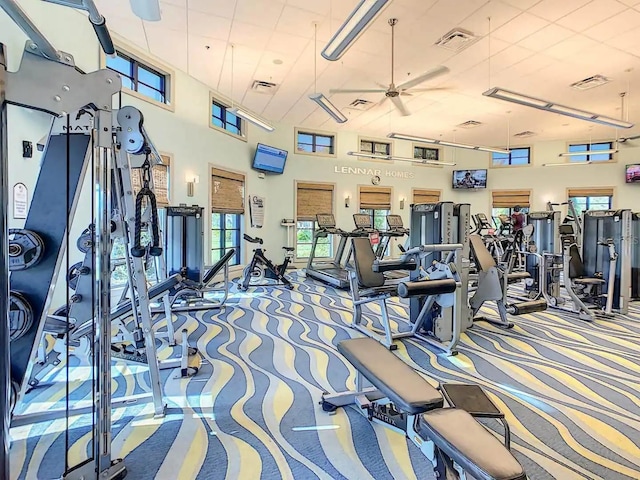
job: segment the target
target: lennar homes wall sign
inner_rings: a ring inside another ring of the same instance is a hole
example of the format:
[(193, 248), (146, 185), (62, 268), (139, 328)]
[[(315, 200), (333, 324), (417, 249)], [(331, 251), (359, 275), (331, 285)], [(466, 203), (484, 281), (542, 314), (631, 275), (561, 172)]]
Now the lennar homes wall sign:
[(359, 167), (339, 166), (335, 165), (334, 168), (334, 173), (354, 175), (364, 175), (372, 177), (380, 177), (401, 178), (410, 179), (414, 178), (414, 172), (396, 170), (365, 168)]

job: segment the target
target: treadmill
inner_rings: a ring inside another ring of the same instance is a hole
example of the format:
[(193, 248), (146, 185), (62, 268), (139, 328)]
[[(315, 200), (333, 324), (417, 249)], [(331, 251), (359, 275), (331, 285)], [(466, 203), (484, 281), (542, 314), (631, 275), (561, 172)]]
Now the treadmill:
[(388, 229), (379, 233), (381, 239), (376, 249), (375, 253), (377, 258), (382, 260), (389, 245), (392, 238), (400, 238), (404, 236), (408, 236), (410, 231), (404, 227), (402, 218), (400, 215), (390, 214), (386, 217)]
[[(321, 281), (337, 288), (345, 289), (349, 287), (349, 278), (348, 273), (343, 266), (341, 262), (349, 235), (351, 234), (336, 227), (335, 218), (333, 214), (316, 214), (316, 220), (318, 227), (314, 233), (312, 247), (306, 270), (306, 276)], [(340, 241), (333, 259), (322, 261), (315, 258), (318, 239), (326, 238), (330, 235), (340, 235)]]

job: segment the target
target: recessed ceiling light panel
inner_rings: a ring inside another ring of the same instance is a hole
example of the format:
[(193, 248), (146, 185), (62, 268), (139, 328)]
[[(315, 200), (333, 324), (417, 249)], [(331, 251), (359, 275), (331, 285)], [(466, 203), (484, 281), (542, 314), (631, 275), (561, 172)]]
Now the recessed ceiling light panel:
[(460, 28), (455, 28), (442, 36), (435, 44), (436, 46), (450, 50), (455, 52), (459, 52), (468, 47), (477, 41), (478, 37), (471, 32)]
[(586, 90), (607, 84), (612, 80), (602, 75), (595, 75), (582, 80), (581, 80), (570, 85), (573, 88), (579, 90)]

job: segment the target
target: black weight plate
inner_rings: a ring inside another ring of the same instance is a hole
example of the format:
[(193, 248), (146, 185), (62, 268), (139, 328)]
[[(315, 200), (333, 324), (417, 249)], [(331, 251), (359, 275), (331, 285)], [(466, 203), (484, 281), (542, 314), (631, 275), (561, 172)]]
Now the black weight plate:
[(37, 264), (44, 257), (44, 243), (41, 237), (33, 231), (22, 229), (9, 229), (9, 267), (10, 271), (15, 271), (24, 270)]
[(20, 338), (30, 329), (34, 322), (33, 311), (31, 307), (23, 295), (17, 292), (11, 291), (10, 294), (10, 309), (9, 313), (10, 327), (10, 340), (13, 341)]
[(77, 283), (80, 275), (80, 269), (82, 268), (83, 262), (78, 262), (71, 266), (67, 275), (68, 287), (75, 291), (77, 287)]

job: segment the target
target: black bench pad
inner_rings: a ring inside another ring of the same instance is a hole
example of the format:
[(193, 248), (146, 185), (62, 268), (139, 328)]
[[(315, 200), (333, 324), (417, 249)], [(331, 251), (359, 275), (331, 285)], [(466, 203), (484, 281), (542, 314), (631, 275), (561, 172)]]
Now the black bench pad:
[(337, 346), (339, 352), (370, 382), (392, 402), (398, 410), (411, 414), (418, 414), (443, 406), (443, 399), (440, 393), (415, 371), (376, 340), (369, 338), (359, 338), (341, 341)]
[(606, 280), (599, 278), (593, 278), (586, 277), (582, 278), (576, 278), (572, 279), (575, 283), (579, 284), (590, 285), (604, 284)]
[(478, 480), (526, 480), (526, 475), (522, 467), (508, 449), (493, 435), (464, 410), (452, 408), (446, 408), (425, 413), (419, 417), (417, 432), (426, 440), (430, 439), (448, 456), (461, 466), (469, 475)]

